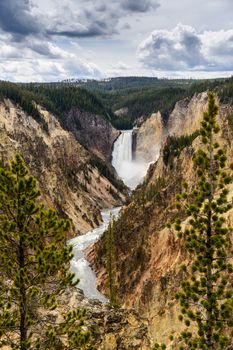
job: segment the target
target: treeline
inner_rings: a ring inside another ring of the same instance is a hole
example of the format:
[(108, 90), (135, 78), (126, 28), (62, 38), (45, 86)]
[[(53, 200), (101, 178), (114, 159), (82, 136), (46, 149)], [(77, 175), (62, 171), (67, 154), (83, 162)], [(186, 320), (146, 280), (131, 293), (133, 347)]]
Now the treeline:
[(109, 113), (104, 107), (102, 103), (96, 96), (85, 89), (67, 85), (63, 84), (58, 85), (52, 84), (27, 84), (26, 86), (27, 90), (33, 92), (37, 97), (38, 102), (51, 112), (60, 117), (63, 121), (66, 113), (70, 111), (73, 108), (78, 108), (83, 111), (85, 111), (104, 116), (105, 118), (110, 119)]
[(233, 77), (229, 78), (231, 79), (226, 80), (224, 84), (218, 87), (216, 91), (218, 95), (219, 99), (220, 97), (220, 102), (229, 104), (233, 104)]
[(196, 131), (192, 134), (178, 137), (170, 136), (167, 139), (166, 144), (163, 150), (163, 160), (166, 166), (167, 165), (168, 165), (172, 167), (174, 158), (179, 156), (182, 150), (186, 147), (191, 146), (195, 138), (199, 135), (199, 131)]
[(129, 108), (127, 117), (131, 122), (132, 125), (135, 120), (143, 115), (148, 116), (155, 112), (160, 111), (163, 118), (164, 122), (166, 122), (176, 103), (176, 102), (185, 98), (191, 98), (195, 93), (199, 93), (210, 89), (212, 90), (218, 88), (225, 85), (225, 80), (208, 80), (204, 81), (198, 81), (191, 84), (183, 82), (183, 84), (180, 82), (176, 85), (168, 87), (164, 87), (145, 89), (136, 93), (128, 94), (124, 97), (123, 96), (113, 108), (118, 109), (125, 107)]
[(8, 82), (0, 82), (0, 99), (9, 98), (17, 104), (21, 106), (22, 109), (30, 115), (47, 130), (48, 128), (36, 105), (37, 103), (59, 118), (59, 120), (63, 123), (67, 113), (73, 108), (77, 108), (84, 111), (100, 115), (109, 120), (114, 119), (112, 111), (106, 109), (100, 99), (90, 92), (84, 89), (65, 85), (66, 84), (40, 84), (36, 83), (28, 84), (16, 84)]
[[(47, 83), (16, 84), (5, 82), (0, 83), (0, 98), (6, 97), (11, 99), (20, 105), (27, 113), (31, 115), (46, 128), (45, 123), (33, 101), (41, 105), (57, 116), (63, 124), (67, 112), (74, 108), (103, 116), (108, 120), (118, 129), (131, 129), (136, 119), (142, 116), (148, 116), (155, 112), (160, 111), (162, 115), (165, 124), (177, 101), (187, 98), (191, 98), (195, 93), (199, 93), (210, 89), (216, 91), (222, 103), (233, 103), (233, 78), (210, 80), (173, 80), (142, 77), (121, 77), (103, 81), (97, 81), (93, 80), (85, 82), (71, 83)], [(126, 107), (128, 112), (124, 115), (118, 116), (114, 114), (114, 111)]]
[(27, 113), (31, 116), (40, 124), (41, 124), (44, 129), (44, 130), (48, 131), (48, 127), (47, 124), (41, 115), (37, 107), (35, 102), (36, 98), (33, 93), (30, 92), (23, 88), (18, 86), (15, 84), (8, 82), (0, 82), (0, 99), (1, 101), (5, 98), (11, 99), (13, 101), (17, 104)]
[(223, 86), (230, 79), (205, 79), (201, 80), (187, 79), (174, 79), (174, 80), (143, 77), (121, 77), (112, 79), (108, 81), (91, 81), (83, 82), (82, 86), (96, 94), (103, 103), (104, 106), (113, 112), (122, 108), (127, 107), (128, 111), (127, 115), (121, 116), (111, 115), (111, 120), (114, 126), (120, 129), (127, 129), (132, 128), (135, 120), (143, 115), (144, 116), (148, 116), (155, 112), (160, 111), (165, 122), (166, 122), (177, 101), (188, 97), (192, 97), (194, 93), (198, 93), (209, 90), (214, 90)]
[[(102, 81), (92, 80), (51, 84), (37, 84), (32, 88), (42, 90), (43, 95), (47, 90), (68, 89), (69, 93), (72, 91), (85, 91), (84, 94), (86, 94), (88, 89), (94, 98), (89, 105), (88, 101), (85, 97), (85, 108), (92, 107), (89, 111), (107, 116), (113, 125), (118, 129), (128, 129), (132, 128), (136, 119), (142, 116), (148, 116), (154, 112), (160, 111), (165, 122), (166, 122), (177, 101), (188, 97), (192, 97), (194, 93), (198, 93), (209, 89), (213, 90), (217, 87), (222, 86), (228, 79), (205, 80), (183, 79), (160, 79), (153, 77), (120, 77)], [(115, 115), (114, 111), (127, 106), (128, 113), (122, 116)], [(98, 106), (98, 109), (93, 110), (93, 106)]]
[(128, 108), (128, 116), (132, 124), (133, 124), (136, 119), (142, 116), (148, 116), (154, 112), (160, 111), (164, 120), (167, 120), (169, 115), (173, 108), (176, 102), (181, 99), (184, 98), (186, 89), (179, 88), (169, 88), (150, 90), (143, 91), (139, 93), (135, 94), (131, 97), (130, 97), (125, 101), (124, 106)]

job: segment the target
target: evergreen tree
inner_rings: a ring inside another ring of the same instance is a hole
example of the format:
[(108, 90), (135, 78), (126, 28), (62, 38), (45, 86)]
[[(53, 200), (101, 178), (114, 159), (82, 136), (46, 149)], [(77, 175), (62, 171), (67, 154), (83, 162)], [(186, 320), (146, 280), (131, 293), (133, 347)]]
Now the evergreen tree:
[(116, 246), (114, 232), (114, 227), (115, 223), (114, 219), (111, 218), (108, 228), (105, 235), (106, 243), (106, 268), (108, 275), (108, 283), (109, 295), (110, 305), (114, 307), (118, 307), (117, 300), (117, 292), (116, 287), (117, 289), (116, 280)]
[(7, 345), (12, 349), (28, 350), (37, 349), (85, 349), (90, 337), (90, 333), (83, 330), (85, 311), (78, 309), (73, 310), (62, 316), (59, 324), (54, 318), (53, 311), (58, 307), (57, 298), (66, 287), (76, 285), (78, 281), (74, 281), (74, 277), (69, 271), (69, 263), (72, 256), (72, 247), (66, 245), (66, 234), (69, 229), (69, 222), (59, 218), (54, 210), (45, 210), (43, 206), (36, 203), (40, 194), (36, 187), (36, 180), (30, 176), (22, 158), (17, 155), (8, 168), (0, 168), (0, 247), (1, 251), (0, 258), (0, 347)]
[[(232, 181), (232, 165), (227, 169), (227, 158), (224, 151), (214, 139), (215, 134), (219, 132), (219, 127), (216, 120), (218, 109), (213, 92), (209, 92), (208, 111), (204, 113), (200, 131), (203, 148), (198, 150), (194, 158), (197, 181), (191, 194), (189, 193), (187, 184), (183, 185), (185, 189), (182, 194), (177, 196), (177, 210), (183, 208), (188, 218), (188, 223), (184, 229), (181, 225), (181, 219), (176, 219), (175, 228), (178, 232), (179, 237), (183, 237), (186, 249), (190, 254), (192, 262), (190, 266), (181, 266), (186, 273), (187, 280), (182, 281), (180, 292), (175, 296), (180, 300), (181, 310), (180, 320), (184, 321), (187, 328), (180, 334), (181, 349), (201, 349), (205, 350), (226, 349), (231, 342), (230, 329), (233, 325), (233, 288), (232, 277), (233, 267), (230, 262), (232, 257), (230, 238), (231, 228), (227, 226), (225, 215), (232, 207), (232, 199), (228, 198), (229, 191), (227, 187)], [(188, 326), (192, 326), (190, 331)]]

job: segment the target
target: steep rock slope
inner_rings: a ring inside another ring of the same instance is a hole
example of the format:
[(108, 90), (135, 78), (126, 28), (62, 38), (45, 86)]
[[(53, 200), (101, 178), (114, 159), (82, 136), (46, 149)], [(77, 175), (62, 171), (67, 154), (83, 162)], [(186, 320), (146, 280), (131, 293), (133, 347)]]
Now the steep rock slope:
[(165, 131), (162, 119), (160, 112), (151, 115), (146, 121), (142, 123), (140, 127), (134, 130), (133, 134), (134, 142), (134, 158), (138, 161), (144, 161), (151, 162), (156, 160), (159, 154), (160, 149), (165, 136)]
[(110, 160), (111, 156), (112, 146), (119, 133), (116, 129), (112, 127), (111, 123), (102, 116), (88, 112), (75, 108), (72, 108), (67, 114), (64, 123), (65, 128), (73, 133), (78, 140), (89, 149), (100, 157), (104, 159)]
[[(181, 212), (177, 213), (173, 206), (176, 196), (181, 190), (181, 184), (183, 180), (187, 181), (191, 188), (195, 180), (195, 176), (191, 158), (200, 144), (198, 136), (194, 141), (179, 151), (170, 162), (164, 164), (163, 149), (158, 161), (150, 167), (146, 180), (133, 194), (132, 201), (123, 211), (114, 231), (116, 244), (118, 296), (126, 307), (136, 307), (141, 313), (149, 319), (150, 333), (154, 340), (162, 342), (167, 342), (170, 334), (175, 334), (184, 326), (178, 321), (179, 307), (175, 299), (175, 294), (182, 276), (179, 267), (182, 262), (187, 261), (186, 253), (183, 248), (183, 241), (177, 238), (176, 233), (166, 228), (167, 221), (174, 216), (180, 215), (181, 220), (185, 220)], [(194, 97), (190, 102), (184, 101), (177, 104), (171, 116), (169, 128), (172, 135), (192, 134), (199, 127), (199, 123), (202, 117), (202, 113), (206, 106), (207, 98), (206, 94), (201, 94)], [(226, 150), (229, 160), (233, 162), (233, 135), (232, 120), (233, 110), (231, 106), (221, 105), (219, 121), (222, 130), (218, 137), (221, 144)], [(102, 243), (98, 242), (96, 246), (96, 257), (94, 261), (95, 268), (99, 275), (99, 283), (100, 289), (105, 290), (106, 286), (106, 274), (102, 267), (104, 263), (105, 249)], [(228, 216), (230, 226), (233, 221), (233, 211), (229, 211)], [(231, 187), (230, 196), (233, 196), (233, 187)], [(176, 349), (175, 342), (172, 349)], [(176, 131), (176, 122), (179, 126)]]
[(174, 109), (170, 115), (168, 121), (168, 126), (167, 124), (168, 132), (171, 135), (178, 136), (191, 134), (199, 128), (203, 113), (207, 109), (208, 97), (206, 92), (202, 93), (196, 94), (191, 99), (187, 98), (177, 102)]
[(123, 197), (119, 191), (104, 177), (94, 165), (93, 159), (89, 152), (80, 145), (72, 134), (63, 129), (55, 117), (44, 109), (40, 108), (41, 115), (47, 125), (46, 129), (32, 117), (26, 113), (17, 105), (8, 100), (4, 100), (0, 105), (0, 158), (3, 163), (12, 158), (17, 151), (22, 154), (30, 170), (38, 181), (45, 202), (50, 206), (54, 206), (61, 214), (71, 219), (76, 233), (82, 233), (86, 232), (97, 225), (101, 220), (100, 213), (100, 209), (114, 206), (120, 204)]

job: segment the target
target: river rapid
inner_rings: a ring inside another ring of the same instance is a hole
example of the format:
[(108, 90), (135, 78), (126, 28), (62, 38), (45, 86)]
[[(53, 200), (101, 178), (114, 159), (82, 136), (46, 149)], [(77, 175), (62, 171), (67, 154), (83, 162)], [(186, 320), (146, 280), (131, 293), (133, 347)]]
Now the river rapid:
[(120, 210), (120, 206), (116, 208), (103, 210), (101, 213), (102, 214), (103, 224), (91, 231), (84, 235), (78, 236), (70, 240), (69, 240), (68, 244), (73, 245), (73, 252), (74, 256), (71, 262), (71, 266), (70, 268), (71, 272), (75, 274), (75, 278), (78, 278), (80, 281), (77, 286), (79, 288), (83, 291), (85, 296), (90, 299), (97, 299), (105, 304), (108, 301), (106, 297), (99, 292), (96, 287), (96, 276), (85, 257), (85, 249), (98, 240), (107, 228), (111, 218), (118, 216)]
[[(71, 262), (70, 270), (80, 281), (77, 286), (79, 288), (84, 292), (85, 297), (92, 299), (97, 299), (104, 303), (108, 302), (107, 298), (98, 291), (96, 287), (96, 276), (85, 257), (85, 250), (99, 239), (107, 228), (112, 216), (117, 217), (120, 211), (120, 207), (109, 209), (101, 211), (103, 222), (103, 224), (84, 235), (73, 238), (67, 243), (73, 245), (73, 252), (74, 256)], [(143, 180), (150, 163), (133, 161), (132, 148), (132, 134), (133, 130), (128, 130), (126, 131), (122, 131), (120, 135), (114, 144), (112, 156), (112, 164), (115, 168), (118, 175), (130, 189), (133, 189)]]

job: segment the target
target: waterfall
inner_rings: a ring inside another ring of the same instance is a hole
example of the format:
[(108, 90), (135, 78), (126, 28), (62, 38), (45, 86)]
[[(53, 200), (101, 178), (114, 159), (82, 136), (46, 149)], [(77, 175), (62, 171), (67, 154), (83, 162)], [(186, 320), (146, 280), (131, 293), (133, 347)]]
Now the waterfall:
[[(108, 301), (105, 296), (100, 293), (96, 288), (96, 276), (85, 257), (85, 249), (98, 240), (106, 229), (111, 218), (111, 215), (115, 215), (117, 218), (120, 208), (115, 208), (102, 211), (103, 224), (84, 235), (73, 238), (68, 243), (73, 246), (73, 252), (74, 256), (71, 262), (71, 266), (70, 270), (75, 274), (75, 278), (81, 279), (77, 287), (83, 290), (85, 296), (91, 299), (95, 298), (105, 303)], [(112, 164), (115, 168), (119, 177), (123, 180), (126, 185), (132, 189), (136, 187), (142, 180), (145, 175), (150, 163), (134, 160), (132, 154), (132, 130), (122, 131), (120, 135), (114, 144), (112, 156)]]
[(134, 189), (142, 180), (145, 175), (149, 165), (150, 164), (145, 162), (133, 160), (132, 153), (132, 134), (133, 130), (128, 130), (126, 131), (121, 131), (121, 133), (117, 140), (115, 141), (112, 156), (112, 164), (116, 171), (118, 175), (129, 188)]
[(126, 172), (129, 168), (129, 167), (132, 162), (132, 130), (128, 130), (130, 131), (122, 131), (120, 135), (114, 144), (114, 146), (112, 156), (112, 164), (113, 166), (116, 170), (119, 177), (123, 179), (124, 182), (126, 182), (128, 177)]

